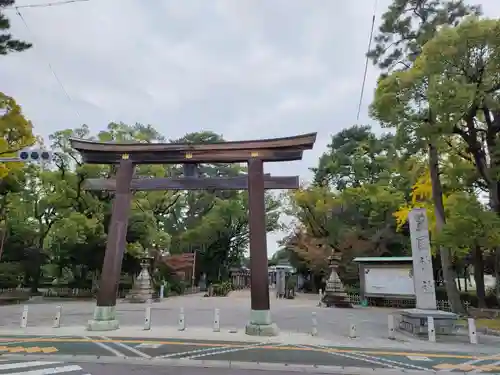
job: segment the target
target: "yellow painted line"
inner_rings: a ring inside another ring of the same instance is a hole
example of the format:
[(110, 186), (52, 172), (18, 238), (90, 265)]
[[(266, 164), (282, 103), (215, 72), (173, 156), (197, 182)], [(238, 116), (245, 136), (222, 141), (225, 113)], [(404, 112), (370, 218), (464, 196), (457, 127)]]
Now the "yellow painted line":
[(28, 347), (18, 346), (14, 347), (4, 346), (0, 346), (0, 352), (16, 353), (20, 353), (24, 352), (29, 353), (41, 353), (39, 352), (48, 353), (53, 353), (58, 351), (58, 349), (54, 347)]
[(475, 370), (488, 371), (496, 371), (500, 370), (500, 366), (486, 365), (482, 365), (478, 366), (467, 364), (441, 364), (434, 366), (435, 369), (444, 370), (452, 370), (471, 371)]
[[(102, 343), (149, 344), (206, 347), (240, 348), (249, 345), (249, 343), (234, 344), (228, 343), (195, 342), (181, 341), (164, 341), (150, 340), (128, 339), (95, 339), (55, 337), (23, 338), (16, 337), (14, 338), (0, 338), (0, 342), (7, 342), (11, 341), (28, 343), (33, 342), (68, 343)], [(412, 356), (417, 355), (432, 358), (472, 359), (476, 360), (485, 359), (496, 359), (491, 357), (485, 357), (468, 355), (437, 353), (429, 353), (392, 351), (378, 351), (358, 349), (339, 349), (324, 347), (320, 348), (314, 347), (294, 347), (292, 343), (290, 347), (283, 346), (263, 345), (258, 347), (263, 349), (284, 350), (307, 351), (339, 353), (361, 353), (369, 355), (405, 356)]]

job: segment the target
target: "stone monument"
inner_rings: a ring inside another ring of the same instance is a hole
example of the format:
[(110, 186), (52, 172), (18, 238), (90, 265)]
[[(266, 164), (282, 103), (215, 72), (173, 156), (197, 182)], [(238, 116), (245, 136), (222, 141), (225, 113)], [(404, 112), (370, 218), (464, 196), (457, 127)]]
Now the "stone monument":
[(410, 228), (413, 268), (413, 279), (415, 288), (416, 304), (416, 308), (401, 311), (401, 318), (400, 329), (408, 331), (414, 334), (427, 334), (428, 329), (427, 327), (428, 317), (434, 317), (435, 332), (442, 334), (452, 334), (455, 328), (455, 323), (458, 317), (453, 313), (437, 310), (434, 275), (433, 271), (429, 233), (428, 221), (425, 208), (415, 208), (409, 214), (408, 219)]
[(144, 303), (150, 301), (152, 301), (153, 295), (152, 280), (148, 269), (149, 263), (149, 258), (144, 258), (141, 263), (142, 268), (139, 274), (135, 280), (134, 279), (134, 284), (130, 293), (126, 299), (128, 302), (135, 303)]
[(338, 265), (335, 260), (334, 255), (330, 259), (330, 266), (331, 272), (326, 284), (324, 295), (321, 302), (327, 307), (353, 308), (351, 303), (350, 303), (344, 286), (338, 274)]

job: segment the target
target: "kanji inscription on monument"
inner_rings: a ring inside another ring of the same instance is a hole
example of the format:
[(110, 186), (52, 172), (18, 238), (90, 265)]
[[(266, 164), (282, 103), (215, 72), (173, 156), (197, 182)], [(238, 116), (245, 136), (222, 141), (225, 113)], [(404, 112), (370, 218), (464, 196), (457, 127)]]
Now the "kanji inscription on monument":
[(416, 299), (416, 308), (421, 309), (432, 310), (436, 310), (436, 300), (434, 280), (429, 235), (428, 221), (425, 208), (415, 208), (410, 212), (408, 217), (410, 228), (414, 280)]

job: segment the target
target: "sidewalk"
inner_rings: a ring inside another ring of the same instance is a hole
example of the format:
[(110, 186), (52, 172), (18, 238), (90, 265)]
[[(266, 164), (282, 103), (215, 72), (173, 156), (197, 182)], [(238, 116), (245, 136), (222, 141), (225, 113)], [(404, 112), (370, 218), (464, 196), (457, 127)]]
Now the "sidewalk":
[(410, 337), (404, 336), (402, 340), (393, 340), (371, 337), (373, 338), (352, 339), (341, 336), (333, 336), (327, 339), (300, 333), (282, 331), (278, 336), (270, 337), (249, 336), (245, 334), (243, 326), (235, 332), (221, 329), (221, 332), (213, 332), (212, 328), (192, 327), (187, 327), (185, 331), (180, 331), (173, 327), (154, 327), (150, 330), (145, 330), (140, 326), (127, 326), (114, 331), (101, 331), (97, 332), (87, 331), (82, 325), (57, 328), (46, 327), (10, 328), (0, 328), (0, 336), (41, 336), (64, 337), (100, 336), (122, 338), (153, 340), (166, 340), (170, 339), (181, 340), (199, 340), (229, 342), (274, 343), (296, 345), (331, 346), (337, 347), (360, 348), (370, 348), (416, 352), (451, 352), (473, 354), (500, 354), (500, 346), (462, 344), (452, 343), (432, 343)]

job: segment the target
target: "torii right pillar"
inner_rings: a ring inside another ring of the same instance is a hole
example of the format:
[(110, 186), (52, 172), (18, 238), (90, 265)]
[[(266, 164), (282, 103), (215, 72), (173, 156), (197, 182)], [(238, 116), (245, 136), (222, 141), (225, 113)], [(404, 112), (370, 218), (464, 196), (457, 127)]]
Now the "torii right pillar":
[(251, 305), (250, 320), (245, 329), (246, 335), (261, 336), (276, 336), (279, 332), (277, 325), (273, 323), (270, 308), (270, 301), (268, 279), (267, 237), (266, 222), (265, 195), (264, 182), (263, 160), (258, 158), (253, 158), (248, 161), (248, 191), (249, 199), (250, 259), (251, 283)]

